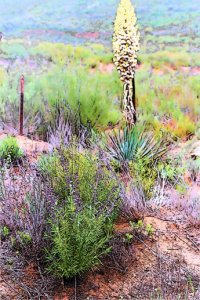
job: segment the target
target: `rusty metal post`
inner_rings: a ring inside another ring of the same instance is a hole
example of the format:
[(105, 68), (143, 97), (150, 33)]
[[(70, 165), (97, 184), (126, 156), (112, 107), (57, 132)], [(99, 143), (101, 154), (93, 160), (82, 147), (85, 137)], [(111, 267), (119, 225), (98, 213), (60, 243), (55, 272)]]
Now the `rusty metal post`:
[(24, 75), (22, 75), (20, 79), (20, 101), (19, 116), (19, 134), (22, 135), (23, 135), (23, 128), (24, 112), (24, 84), (25, 80), (24, 79)]

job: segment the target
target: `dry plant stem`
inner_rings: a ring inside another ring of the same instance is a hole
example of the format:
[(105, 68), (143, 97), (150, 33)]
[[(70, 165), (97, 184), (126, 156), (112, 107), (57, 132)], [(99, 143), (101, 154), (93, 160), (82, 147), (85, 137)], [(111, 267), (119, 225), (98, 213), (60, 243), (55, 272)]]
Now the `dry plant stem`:
[(134, 125), (136, 122), (136, 111), (135, 94), (135, 82), (134, 78), (128, 82), (125, 82), (124, 85), (124, 109), (126, 121), (129, 126)]
[(187, 239), (193, 244), (198, 251), (200, 251), (200, 249), (197, 245), (188, 235), (187, 233), (186, 235)]
[(200, 250), (196, 244), (188, 237), (188, 236), (187, 234), (187, 238), (195, 247), (192, 246), (187, 242), (183, 239), (178, 236), (178, 234), (174, 233), (176, 237), (186, 244), (190, 247), (192, 247), (196, 252), (196, 250), (200, 251)]

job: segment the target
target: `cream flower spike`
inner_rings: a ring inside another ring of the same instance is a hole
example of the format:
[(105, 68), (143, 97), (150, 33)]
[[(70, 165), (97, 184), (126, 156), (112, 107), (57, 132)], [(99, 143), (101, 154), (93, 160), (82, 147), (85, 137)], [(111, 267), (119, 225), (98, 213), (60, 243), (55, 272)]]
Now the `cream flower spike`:
[(137, 63), (137, 53), (139, 50), (139, 40), (140, 36), (137, 25), (137, 20), (133, 6), (130, 0), (121, 0), (118, 8), (115, 22), (114, 26), (113, 43), (113, 52), (114, 56), (113, 60), (115, 65), (120, 74), (120, 79), (124, 82), (130, 81), (134, 76)]

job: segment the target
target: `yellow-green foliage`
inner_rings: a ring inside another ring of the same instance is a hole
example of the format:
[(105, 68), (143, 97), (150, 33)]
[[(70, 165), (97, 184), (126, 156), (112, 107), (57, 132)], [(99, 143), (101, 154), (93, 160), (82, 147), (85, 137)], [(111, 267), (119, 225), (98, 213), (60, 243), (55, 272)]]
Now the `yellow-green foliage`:
[(4, 70), (0, 68), (0, 85), (1, 87), (5, 79), (5, 71)]
[[(44, 124), (49, 124), (55, 117), (55, 111), (56, 105), (70, 105), (77, 113), (78, 107), (80, 110), (81, 121), (85, 126), (89, 120), (95, 127), (103, 126), (107, 127), (108, 123), (116, 124), (120, 120), (121, 116), (119, 105), (119, 100), (121, 93), (121, 87), (116, 70), (112, 75), (100, 72), (101, 71), (92, 72), (86, 67), (80, 64), (68, 64), (68, 66), (54, 66), (44, 73), (39, 75), (35, 74), (31, 76), (26, 76), (26, 90), (25, 115), (29, 114), (29, 123), (39, 113), (42, 119), (43, 123), (40, 127), (40, 130)], [(17, 106), (19, 98), (17, 91), (19, 80), (18, 73), (15, 77), (12, 73), (7, 79), (0, 90), (0, 117), (6, 118), (6, 108), (10, 103), (13, 107)], [(15, 118), (16, 120), (18, 114), (17, 109), (13, 109), (14, 113), (16, 111)]]
[[(96, 207), (101, 205), (111, 198), (115, 199), (115, 197), (119, 199), (119, 187), (115, 177), (112, 176), (112, 171), (107, 169), (107, 168), (102, 162), (101, 166), (97, 156), (92, 154), (89, 151), (79, 152), (76, 146), (71, 146), (65, 149), (62, 148), (59, 153), (55, 153), (54, 155), (46, 157), (42, 157), (39, 162), (39, 167), (44, 174), (50, 177), (53, 188), (60, 200), (65, 200), (71, 193), (71, 187), (78, 192), (80, 197), (80, 201), (86, 204), (91, 204), (95, 200), (96, 202)], [(92, 199), (94, 195), (94, 186), (96, 190), (95, 191), (96, 199)]]
[(132, 5), (130, 0), (121, 0), (117, 12), (114, 28), (113, 40), (113, 44), (114, 62), (120, 74), (121, 81), (127, 82), (134, 77), (136, 65), (137, 65), (137, 56), (136, 54), (139, 49), (139, 34), (136, 22), (137, 21), (133, 6)]
[(42, 158), (39, 164), (40, 168), (49, 182), (50, 182), (57, 200), (56, 205), (55, 213), (50, 223), (51, 229), (46, 236), (50, 241), (51, 248), (46, 250), (46, 258), (48, 262), (48, 270), (58, 277), (72, 278), (81, 273), (100, 263), (100, 259), (102, 255), (108, 253), (109, 249), (108, 241), (111, 237), (115, 218), (116, 218), (120, 202), (120, 189), (118, 181), (110, 168), (108, 169), (102, 160), (99, 160), (99, 155), (86, 150), (79, 152), (76, 145), (70, 145), (69, 147), (60, 149), (59, 153), (55, 153), (53, 157)]
[[(19, 96), (18, 92), (19, 76), (22, 71), (26, 78), (26, 89), (25, 116), (29, 115), (30, 124), (39, 112), (41, 119), (40, 130), (44, 125), (48, 126), (49, 122), (55, 118), (54, 110), (56, 103), (63, 102), (76, 108), (81, 104), (81, 117), (84, 124), (89, 120), (104, 129), (109, 122), (115, 124), (120, 120), (121, 116), (119, 105), (122, 94), (122, 87), (117, 72), (104, 64), (111, 64), (112, 54), (108, 48), (99, 44), (90, 44), (86, 46), (77, 46), (48, 43), (40, 43), (33, 48), (27, 49), (28, 43), (24, 40), (10, 40), (3, 42), (0, 46), (1, 57), (8, 58), (21, 53), (21, 58), (31, 55), (37, 66), (33, 71), (25, 61), (21, 64), (12, 64), (9, 69), (9, 74), (6, 70), (6, 64), (0, 68), (0, 120), (4, 119), (17, 122), (18, 114), (18, 106)], [(200, 53), (188, 53), (185, 49), (171, 47), (163, 51), (159, 50), (154, 53), (147, 53), (145, 48), (138, 59), (142, 62), (137, 71), (136, 82), (136, 94), (138, 102), (138, 111), (142, 113), (142, 118), (154, 126), (157, 131), (161, 128), (179, 137), (184, 137), (189, 134), (195, 132), (200, 111), (200, 79), (198, 67), (200, 63)], [(102, 69), (98, 66), (103, 63)]]
[(150, 199), (153, 195), (153, 190), (155, 186), (155, 185), (158, 175), (157, 169), (152, 166), (152, 162), (146, 159), (138, 159), (138, 161), (136, 162), (130, 162), (129, 164), (129, 168), (130, 174), (133, 179), (134, 177), (142, 188), (146, 199)]
[(7, 137), (1, 140), (0, 143), (0, 159), (7, 162), (8, 164), (12, 163), (16, 163), (23, 155), (23, 151), (20, 149), (17, 141), (16, 138), (15, 138), (11, 136), (7, 136)]
[(158, 73), (153, 71), (150, 67), (144, 66), (138, 70), (136, 78), (137, 88), (138, 108), (143, 114), (142, 118), (148, 123), (152, 124), (156, 130), (162, 129), (171, 133), (173, 136), (184, 137), (191, 133), (195, 133), (196, 124), (200, 111), (200, 104), (199, 100), (200, 90), (200, 77), (191, 75), (186, 73), (184, 76), (180, 73), (169, 72), (165, 74), (164, 72)]
[(88, 67), (96, 67), (100, 62), (107, 63), (112, 62), (112, 55), (103, 45), (99, 44), (88, 45), (87, 47), (83, 46), (77, 46), (67, 45), (60, 43), (55, 43), (53, 44), (49, 42), (42, 42), (30, 51), (35, 55), (39, 54), (49, 58), (49, 60), (61, 66), (65, 65), (69, 63), (81, 63)]
[(89, 120), (93, 124), (103, 126), (107, 126), (108, 122), (117, 123), (120, 119), (121, 116), (118, 103), (114, 103), (115, 98), (119, 94), (120, 86), (110, 74), (103, 74), (98, 71), (95, 75), (91, 74), (81, 67), (70, 67), (69, 70), (67, 68), (62, 70), (58, 68), (55, 68), (46, 75), (39, 78), (39, 81), (36, 82), (36, 86), (32, 88), (33, 93), (31, 97), (33, 99), (38, 103), (41, 110), (41, 98), (48, 100), (49, 105), (53, 108), (57, 104), (63, 102), (70, 105), (76, 112), (79, 106), (80, 109), (80, 118), (85, 126)]
[(165, 66), (168, 66), (174, 69), (179, 69), (180, 67), (199, 66), (200, 64), (200, 54), (198, 53), (190, 53), (180, 49), (173, 48), (171, 51), (167, 50), (163, 51), (157, 51), (153, 53), (148, 54), (146, 53), (140, 54), (139, 59), (143, 64), (150, 65), (155, 68), (160, 69), (164, 69)]

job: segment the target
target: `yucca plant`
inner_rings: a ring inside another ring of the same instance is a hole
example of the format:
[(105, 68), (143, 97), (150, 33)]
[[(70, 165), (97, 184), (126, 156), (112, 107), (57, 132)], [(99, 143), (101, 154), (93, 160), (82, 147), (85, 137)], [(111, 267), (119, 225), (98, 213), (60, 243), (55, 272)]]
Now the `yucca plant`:
[(111, 156), (120, 163), (122, 167), (126, 167), (130, 161), (137, 161), (140, 159), (156, 160), (163, 155), (166, 151), (166, 143), (164, 143), (162, 139), (156, 140), (153, 133), (145, 131), (145, 126), (136, 125), (133, 127), (126, 126), (125, 128), (114, 131), (113, 135), (108, 135), (108, 144), (107, 149)]
[(113, 43), (113, 52), (114, 58), (113, 60), (120, 75), (120, 79), (123, 81), (124, 85), (123, 108), (126, 120), (130, 124), (134, 124), (136, 121), (136, 114), (135, 91), (135, 80), (134, 80), (137, 63), (137, 53), (139, 50), (139, 41), (140, 33), (139, 35), (137, 24), (136, 25), (137, 20), (134, 9), (130, 0), (121, 0), (118, 8), (115, 22), (114, 26)]

